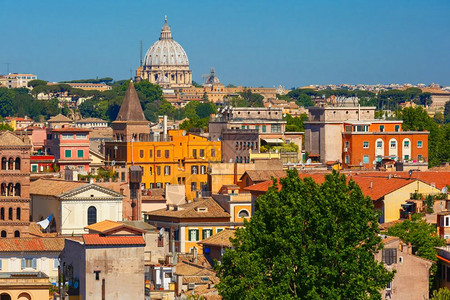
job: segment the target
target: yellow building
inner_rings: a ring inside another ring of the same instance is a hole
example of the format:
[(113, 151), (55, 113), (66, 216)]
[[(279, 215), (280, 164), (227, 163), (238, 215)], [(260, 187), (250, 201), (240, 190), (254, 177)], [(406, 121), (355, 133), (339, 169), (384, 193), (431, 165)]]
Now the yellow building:
[(39, 299), (49, 299), (50, 295), (49, 290), (52, 285), (49, 280), (48, 276), (41, 272), (31, 272), (25, 273), (7, 272), (5, 273), (0, 273), (0, 298), (7, 300), (16, 300)]
[(234, 224), (230, 222), (230, 215), (224, 208), (211, 198), (207, 198), (194, 202), (170, 207), (146, 213), (147, 221), (158, 228), (164, 228), (165, 231), (169, 231), (170, 243), (174, 242), (176, 251), (183, 253), (190, 252), (195, 246), (202, 254), (202, 247), (199, 247), (198, 242), (228, 228)]
[(187, 133), (183, 130), (170, 130), (164, 129), (162, 133), (150, 133), (149, 123), (145, 118), (132, 82), (131, 82), (116, 120), (112, 124), (115, 141), (105, 143), (105, 154), (107, 164), (121, 167), (135, 165), (142, 167), (143, 171), (142, 183), (148, 188), (163, 188), (167, 184), (181, 184), (186, 186), (186, 197), (190, 200), (197, 196), (197, 191), (207, 192), (207, 170), (210, 163), (221, 160), (221, 143), (208, 141), (207, 138)]

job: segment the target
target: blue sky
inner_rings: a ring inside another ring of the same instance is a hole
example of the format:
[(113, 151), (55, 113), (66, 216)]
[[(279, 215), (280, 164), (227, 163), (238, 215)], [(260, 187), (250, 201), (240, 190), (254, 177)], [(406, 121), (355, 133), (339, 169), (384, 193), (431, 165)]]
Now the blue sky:
[(0, 74), (6, 74), (6, 62), (10, 62), (10, 72), (30, 72), (45, 80), (56, 81), (110, 76), (117, 80), (129, 78), (139, 64), (139, 41), (143, 40), (144, 52), (157, 40), (166, 14), (175, 40), (183, 46), (189, 57), (194, 80), (201, 83), (203, 75), (213, 66), (222, 82), (252, 86), (276, 86), (280, 84), (288, 88), (312, 84), (341, 83), (438, 83), (450, 86), (450, 0), (408, 1), (360, 1), (263, 1), (259, 0), (233, 1), (210, 0), (204, 1), (40, 1), (0, 0), (0, 64)]

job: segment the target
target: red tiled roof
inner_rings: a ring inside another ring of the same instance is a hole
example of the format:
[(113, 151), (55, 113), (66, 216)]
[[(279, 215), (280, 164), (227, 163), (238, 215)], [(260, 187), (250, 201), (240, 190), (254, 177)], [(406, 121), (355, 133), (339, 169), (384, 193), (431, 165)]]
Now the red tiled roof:
[(5, 252), (29, 252), (42, 251), (59, 252), (63, 250), (64, 246), (64, 238), (49, 237), (47, 238), (34, 237), (32, 238), (12, 238), (0, 239), (0, 251)]
[[(445, 186), (450, 184), (450, 172), (414, 172), (410, 178), (408, 172), (396, 172), (392, 173), (378, 172), (363, 172), (361, 173), (346, 173), (347, 179), (353, 179), (361, 188), (364, 195), (371, 197), (371, 199), (376, 200), (400, 188), (417, 180), (419, 180), (431, 185), (435, 185), (436, 188), (441, 189)], [(273, 182), (271, 180), (247, 187), (245, 190), (257, 192), (266, 192)], [(300, 173), (299, 177), (303, 179), (310, 176), (317, 184), (322, 184), (325, 180), (325, 174), (318, 174)], [(277, 190), (281, 190), (281, 185), (279, 185)]]
[(102, 236), (98, 234), (83, 234), (83, 239), (85, 244), (88, 245), (145, 245), (145, 242), (142, 236)]

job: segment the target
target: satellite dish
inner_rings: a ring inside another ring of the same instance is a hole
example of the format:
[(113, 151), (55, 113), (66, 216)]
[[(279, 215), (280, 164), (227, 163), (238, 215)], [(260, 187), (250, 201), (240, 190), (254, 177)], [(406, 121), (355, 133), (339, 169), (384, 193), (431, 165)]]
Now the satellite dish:
[(447, 194), (448, 190), (447, 186), (443, 187), (441, 191), (442, 191), (443, 194)]
[(159, 235), (162, 237), (163, 236), (165, 231), (163, 227), (162, 227), (159, 232)]
[(376, 164), (376, 160), (372, 160), (374, 161), (371, 163), (375, 165)]
[(309, 157), (308, 160), (306, 162), (307, 165), (311, 164), (311, 160)]
[(182, 134), (184, 136), (186, 136), (186, 131), (184, 130)]
[(111, 162), (111, 166), (115, 166), (115, 162), (116, 164), (115, 160), (112, 160)]
[(410, 178), (412, 176), (413, 170), (409, 170), (408, 175), (409, 173)]

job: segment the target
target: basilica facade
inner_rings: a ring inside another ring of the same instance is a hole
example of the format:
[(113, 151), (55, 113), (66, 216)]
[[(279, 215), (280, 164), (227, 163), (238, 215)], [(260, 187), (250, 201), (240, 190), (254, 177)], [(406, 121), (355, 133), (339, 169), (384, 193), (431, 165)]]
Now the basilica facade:
[(189, 61), (186, 53), (180, 44), (173, 40), (171, 30), (167, 23), (167, 18), (165, 18), (165, 22), (162, 28), (159, 40), (154, 43), (147, 51), (142, 66), (138, 68), (136, 76), (137, 81), (142, 80), (147, 80), (152, 83), (160, 85), (163, 88), (172, 89), (186, 88), (192, 86), (192, 72), (189, 67)]

